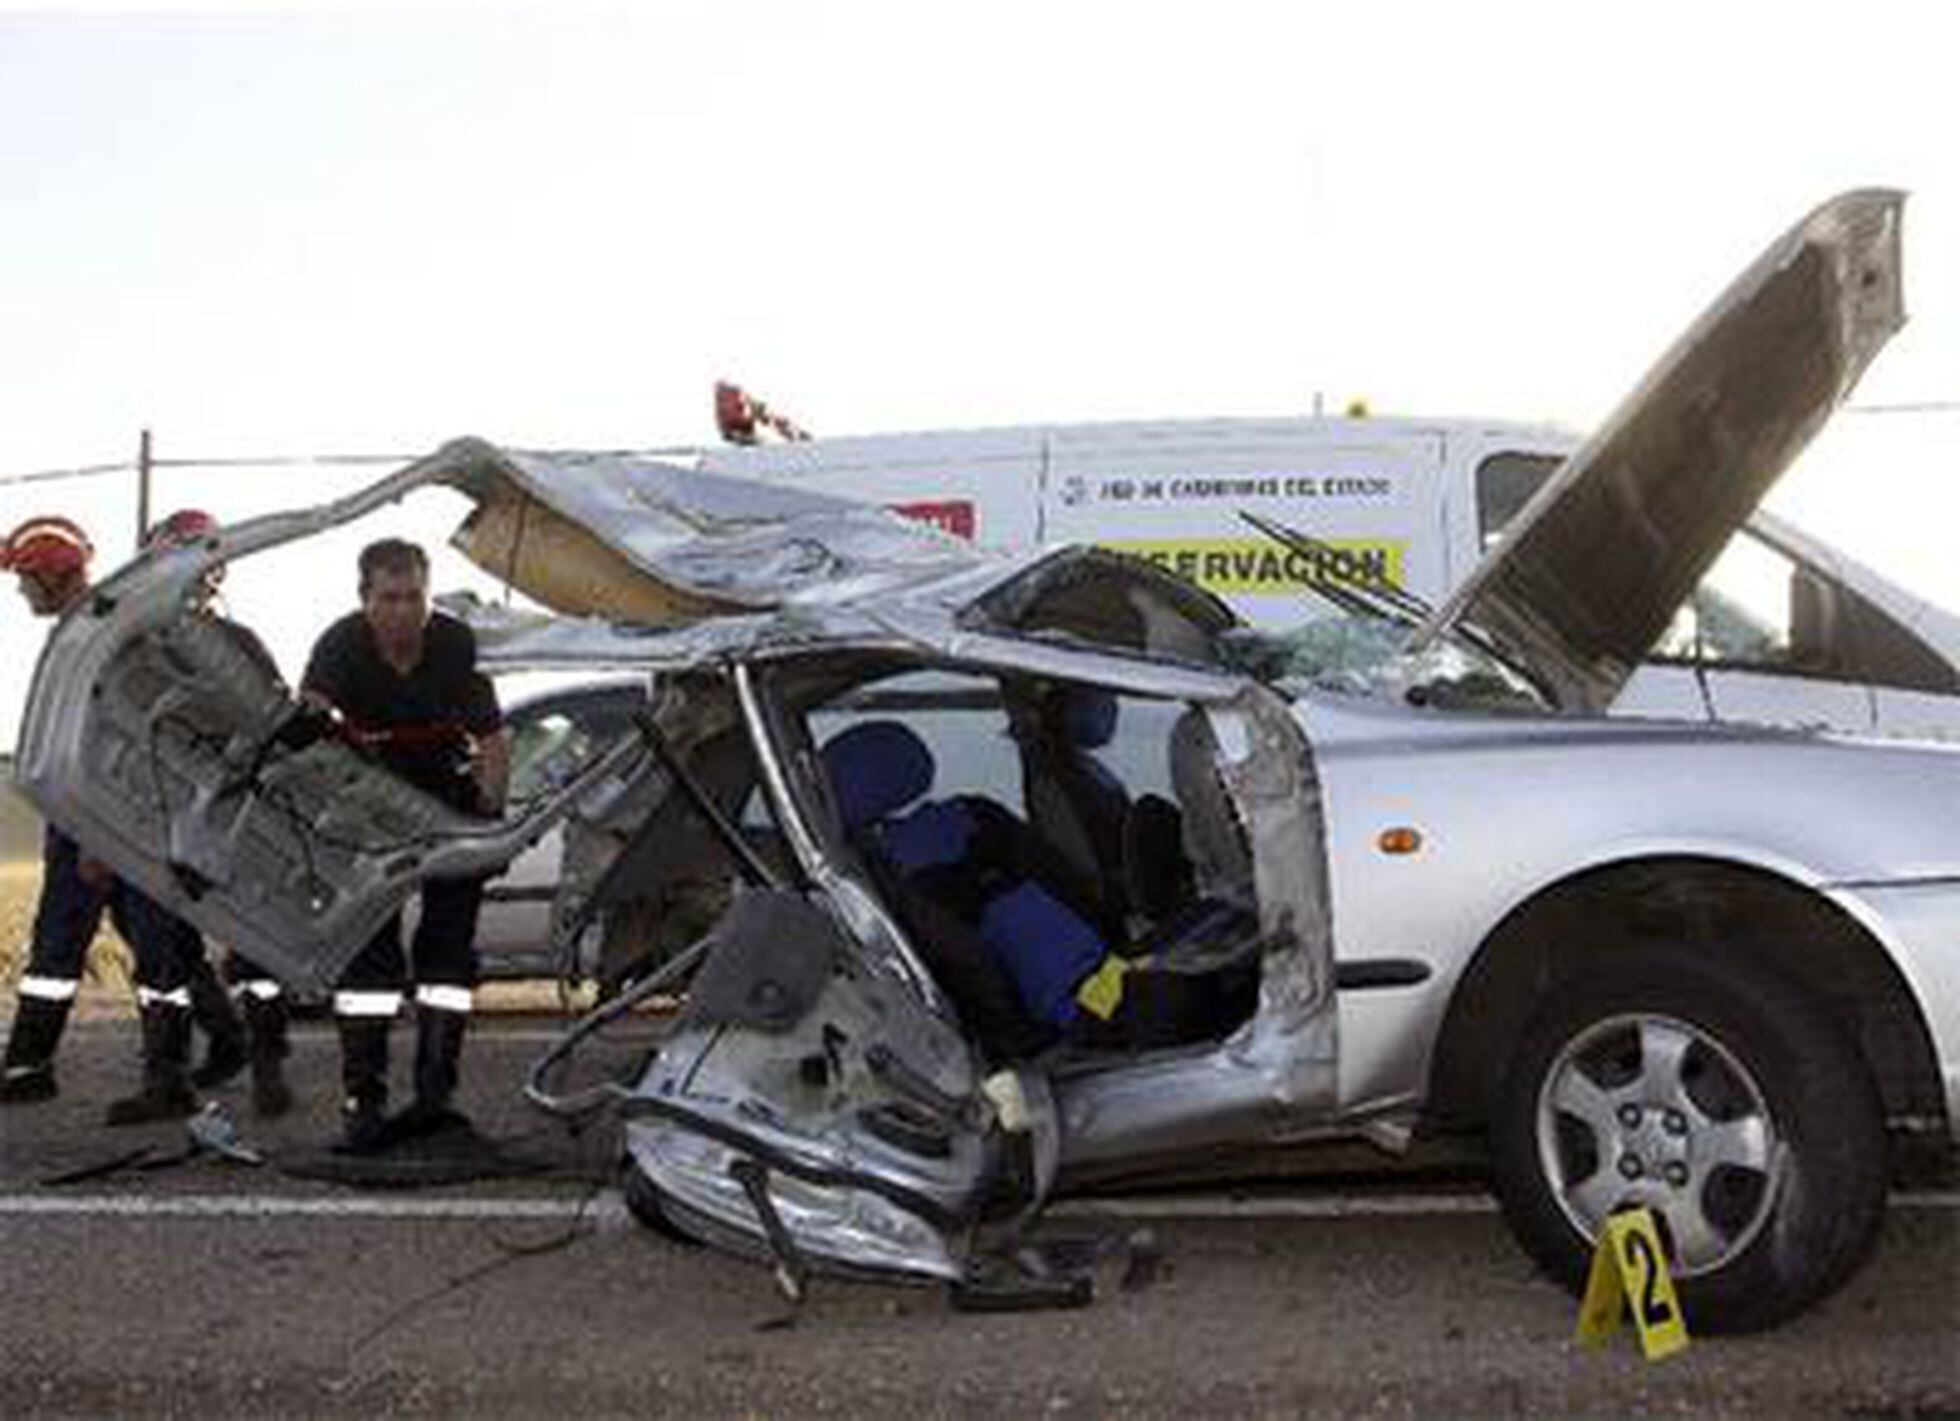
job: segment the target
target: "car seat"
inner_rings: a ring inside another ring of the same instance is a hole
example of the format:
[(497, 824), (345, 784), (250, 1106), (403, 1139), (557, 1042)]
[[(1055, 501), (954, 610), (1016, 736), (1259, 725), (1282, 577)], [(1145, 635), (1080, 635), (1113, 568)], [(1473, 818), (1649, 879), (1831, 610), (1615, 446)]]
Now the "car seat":
[(1132, 912), (1126, 854), (1133, 798), (1121, 781), (1094, 753), (1113, 740), (1120, 710), (1116, 696), (1099, 688), (1080, 685), (1057, 686), (1015, 722), (1022, 762), (1024, 798), (1032, 828), (1058, 855), (1069, 896), (1114, 934), (1124, 932)]
[(996, 873), (980, 846), (990, 805), (978, 798), (926, 801), (936, 769), (929, 749), (913, 730), (897, 721), (865, 721), (832, 737), (820, 751), (841, 830), (985, 1055), (994, 1060), (1026, 1059), (1054, 1043), (1055, 1031), (1027, 1010), (1017, 985), (978, 931), (985, 900), (997, 892)]
[(1034, 870), (1042, 851), (1027, 827), (1002, 807), (975, 795), (930, 801), (933, 761), (922, 740), (898, 722), (866, 722), (831, 738), (821, 753), (843, 828), (920, 952), (987, 1053), (999, 1060), (1024, 1057), (1061, 1038), (1115, 1050), (1209, 1039), (1250, 1012), (1258, 971), (1210, 974), (1166, 973), (1117, 957), (1108, 940)]

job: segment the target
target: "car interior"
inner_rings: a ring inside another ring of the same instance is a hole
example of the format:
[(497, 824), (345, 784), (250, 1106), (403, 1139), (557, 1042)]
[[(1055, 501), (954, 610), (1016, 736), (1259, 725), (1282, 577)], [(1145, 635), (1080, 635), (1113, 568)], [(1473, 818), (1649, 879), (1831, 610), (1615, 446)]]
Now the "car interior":
[(1054, 1050), (1076, 1053), (1130, 1052), (1215, 1042), (1247, 1019), (1257, 1004), (1259, 940), (1250, 855), (1238, 814), (1213, 767), (1214, 746), (1202, 709), (1035, 677), (998, 677), (913, 664), (869, 665), (846, 690), (780, 722), (792, 786), (827, 855), (881, 899), (989, 1059), (1015, 1060)]

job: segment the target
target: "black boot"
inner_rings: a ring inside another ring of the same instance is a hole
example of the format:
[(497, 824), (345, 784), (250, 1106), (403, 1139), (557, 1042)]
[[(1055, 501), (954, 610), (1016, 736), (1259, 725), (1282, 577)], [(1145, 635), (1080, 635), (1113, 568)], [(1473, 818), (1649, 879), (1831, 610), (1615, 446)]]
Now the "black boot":
[(254, 1112), (260, 1117), (271, 1118), (284, 1114), (292, 1105), (292, 1093), (283, 1073), (283, 1063), (289, 1052), (287, 1029), (288, 1012), (284, 996), (263, 997), (248, 993), (243, 1001), (249, 1056), (252, 1073), (252, 1096)]
[(70, 1011), (71, 1001), (29, 996), (18, 997), (16, 1012), (0, 1075), (0, 1104), (30, 1103), (52, 1099), (58, 1092), (52, 1061)]
[(385, 1109), (388, 1091), (387, 1078), (391, 1017), (337, 1017), (342, 1050), (343, 1106), (343, 1137), (338, 1149), (347, 1154), (370, 1154), (387, 1145)]
[(198, 1105), (188, 1077), (192, 1017), (190, 1007), (156, 1000), (141, 1009), (143, 1056), (143, 1085), (137, 1093), (110, 1103), (104, 1122), (113, 1127), (185, 1118), (194, 1113)]
[(389, 1121), (389, 1134), (396, 1139), (411, 1139), (449, 1131), (469, 1131), (469, 1119), (453, 1107), (453, 1097), (458, 1082), (460, 1054), (471, 1014), (421, 1005), (417, 1012), (418, 1035), (414, 1072), (415, 1097), (410, 1106)]
[(208, 1037), (207, 1053), (190, 1077), (192, 1084), (200, 1088), (215, 1087), (234, 1078), (248, 1062), (246, 1030), (237, 1007), (205, 955), (200, 951), (192, 960), (189, 983), (192, 1010), (196, 1024)]

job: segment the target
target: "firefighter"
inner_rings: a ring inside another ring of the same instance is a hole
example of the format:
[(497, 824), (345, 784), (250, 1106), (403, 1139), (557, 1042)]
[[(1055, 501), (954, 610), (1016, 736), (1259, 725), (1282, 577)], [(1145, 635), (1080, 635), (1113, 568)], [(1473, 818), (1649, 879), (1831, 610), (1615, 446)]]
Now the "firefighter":
[[(508, 742), (493, 686), (477, 667), (474, 635), (464, 623), (429, 609), (427, 555), (414, 543), (388, 538), (364, 548), (359, 558), (360, 609), (332, 624), (316, 642), (302, 679), (301, 694), (324, 703), (342, 719), (340, 732), (402, 778), (463, 813), (501, 815), (509, 772)], [(334, 995), (345, 1091), (342, 1149), (367, 1154), (401, 1139), (468, 1124), (451, 1106), (477, 975), (475, 935), (483, 878), (428, 879), (421, 887), (421, 914), (407, 960), (404, 956), (400, 914), (390, 919), (350, 964)], [(412, 977), (417, 1021), (413, 1104), (393, 1119), (385, 1116), (390, 1026)]]
[[(192, 969), (203, 960), (203, 943), (194, 929), (112, 874), (68, 836), (50, 824), (45, 828), (42, 882), (27, 965), (18, 985), (17, 1011), (0, 1072), (0, 1103), (22, 1103), (51, 1099), (58, 1091), (52, 1062), (77, 991), (86, 953), (105, 911), (133, 953), (142, 1038), (143, 1078), (138, 1091), (109, 1105), (106, 1123), (120, 1125), (183, 1117), (196, 1108), (189, 1067), (193, 1012)], [(33, 614), (57, 618), (88, 594), (92, 546), (82, 529), (63, 517), (30, 517), (0, 543), (0, 569), (13, 572)]]
[[(288, 1007), (281, 983), (240, 953), (232, 952), (227, 968), (233, 991), (227, 996), (201, 953), (197, 963), (230, 1010), (234, 995), (243, 1015), (243, 1037), (237, 1049), (239, 1065), (251, 1065), (253, 1112), (266, 1119), (284, 1114), (291, 1106), (293, 1097), (283, 1069), (289, 1052)], [(145, 537), (145, 547), (179, 547), (193, 544), (219, 530), (216, 518), (202, 509), (186, 507), (157, 522)], [(274, 680), (279, 679), (278, 667), (257, 637), (246, 627), (219, 615), (213, 607), (224, 571), (222, 564), (209, 570), (200, 590), (200, 610), (224, 626)], [(219, 1054), (219, 1041), (214, 1035), (209, 1059), (193, 1075), (193, 1085), (216, 1084), (211, 1075)]]

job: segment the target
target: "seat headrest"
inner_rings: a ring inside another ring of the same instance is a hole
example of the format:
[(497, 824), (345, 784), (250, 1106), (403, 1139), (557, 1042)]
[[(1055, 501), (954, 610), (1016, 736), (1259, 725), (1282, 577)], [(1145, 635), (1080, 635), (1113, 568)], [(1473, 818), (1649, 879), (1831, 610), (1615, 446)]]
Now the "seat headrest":
[(867, 721), (839, 733), (822, 746), (821, 755), (844, 828), (851, 832), (888, 817), (926, 794), (933, 784), (934, 764), (929, 748), (911, 728), (898, 721)]
[(1083, 686), (1070, 686), (1063, 691), (1060, 709), (1064, 732), (1069, 742), (1082, 749), (1093, 750), (1108, 744), (1114, 734), (1118, 716), (1118, 701), (1112, 693), (1101, 689)]

